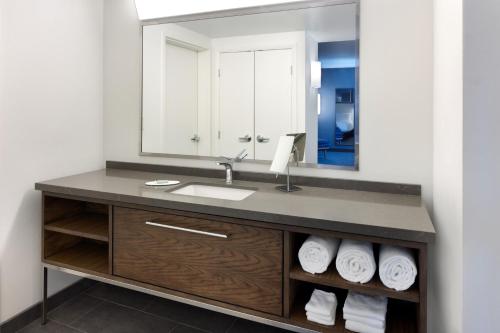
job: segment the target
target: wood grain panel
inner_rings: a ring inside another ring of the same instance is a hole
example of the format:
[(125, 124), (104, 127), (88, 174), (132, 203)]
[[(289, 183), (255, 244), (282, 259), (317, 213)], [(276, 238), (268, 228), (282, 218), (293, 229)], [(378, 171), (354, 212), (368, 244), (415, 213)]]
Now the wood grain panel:
[[(114, 254), (113, 271), (116, 275), (212, 299), (246, 307), (256, 310), (279, 315), (282, 315), (282, 295), (283, 273), (282, 261), (283, 251), (283, 233), (279, 231), (170, 214), (164, 214), (132, 209), (116, 207), (114, 211)], [(218, 238), (210, 236), (146, 225), (145, 221), (152, 221), (156, 223), (197, 230), (228, 235), (228, 239)]]
[(60, 251), (47, 257), (44, 261), (51, 264), (81, 271), (89, 273), (108, 273), (108, 258), (107, 245), (105, 244), (89, 241), (81, 241), (74, 246)]
[(78, 214), (83, 211), (85, 207), (85, 203), (81, 201), (70, 200), (66, 199), (49, 196), (45, 196), (43, 205), (44, 223), (49, 223), (55, 220), (60, 219), (67, 218)]
[(50, 256), (60, 251), (62, 251), (72, 247), (79, 243), (81, 240), (81, 238), (72, 235), (68, 235), (50, 231), (46, 230), (44, 232), (43, 251), (43, 255), (42, 259)]

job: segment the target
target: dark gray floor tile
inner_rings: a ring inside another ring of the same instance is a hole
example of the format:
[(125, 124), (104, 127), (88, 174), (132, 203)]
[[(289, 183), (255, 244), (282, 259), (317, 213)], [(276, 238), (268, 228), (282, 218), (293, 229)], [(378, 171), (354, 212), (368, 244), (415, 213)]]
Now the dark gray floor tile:
[(62, 324), (49, 320), (46, 325), (42, 326), (40, 320), (37, 320), (32, 323), (18, 332), (19, 333), (42, 333), (46, 332), (53, 333), (74, 333), (79, 332)]
[[(170, 332), (172, 333), (205, 333), (206, 331), (199, 330), (197, 329), (182, 325), (178, 325), (180, 326), (175, 327), (173, 331)], [(221, 333), (223, 333), (222, 331)]]
[(93, 310), (72, 324), (73, 327), (86, 332), (97, 333), (103, 332), (110, 333), (169, 333), (177, 324), (169, 320), (126, 307), (121, 306), (113, 303), (103, 302)]
[(232, 325), (234, 318), (230, 316), (180, 303), (164, 299), (157, 298), (147, 307), (145, 311), (150, 313), (170, 319), (177, 322), (181, 323), (207, 331), (217, 333), (224, 332)]
[(290, 331), (281, 329), (266, 325), (261, 324), (254, 322), (241, 319), (237, 319), (234, 324), (228, 332), (229, 333), (288, 333), (292, 331)]
[(102, 300), (89, 296), (85, 294), (81, 294), (77, 296), (64, 303), (49, 313), (48, 317), (57, 321), (64, 324), (70, 324), (83, 316), (89, 312), (101, 303), (103, 302)]
[(100, 283), (87, 291), (88, 295), (105, 300), (141, 310), (145, 309), (148, 304), (157, 297), (120, 287)]

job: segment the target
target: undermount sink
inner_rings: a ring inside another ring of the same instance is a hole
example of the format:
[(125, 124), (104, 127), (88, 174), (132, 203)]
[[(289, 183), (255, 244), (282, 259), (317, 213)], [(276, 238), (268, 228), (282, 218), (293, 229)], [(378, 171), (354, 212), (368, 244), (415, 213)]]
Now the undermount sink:
[(207, 184), (188, 184), (180, 188), (172, 191), (169, 193), (182, 195), (202, 197), (220, 199), (236, 201), (240, 201), (248, 197), (252, 194), (255, 193), (255, 189), (244, 188), (225, 186), (211, 185)]

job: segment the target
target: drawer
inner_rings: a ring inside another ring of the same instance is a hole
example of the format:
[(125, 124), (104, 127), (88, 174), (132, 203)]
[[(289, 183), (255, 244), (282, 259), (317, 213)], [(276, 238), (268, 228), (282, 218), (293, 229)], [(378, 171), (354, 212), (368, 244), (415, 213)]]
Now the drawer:
[(116, 207), (114, 212), (113, 267), (113, 274), (123, 277), (255, 310), (278, 315), (282, 315), (283, 258), (283, 232), (275, 230), (254, 227), (205, 219)]

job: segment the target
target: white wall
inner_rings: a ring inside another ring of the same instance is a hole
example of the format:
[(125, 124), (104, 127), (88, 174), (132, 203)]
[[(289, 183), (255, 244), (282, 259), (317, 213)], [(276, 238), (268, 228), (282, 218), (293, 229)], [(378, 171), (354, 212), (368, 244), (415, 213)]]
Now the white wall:
[(433, 222), (437, 230), (437, 237), (434, 250), (435, 255), (430, 257), (432, 265), (430, 276), (432, 283), (432, 288), (429, 293), (430, 316), (432, 325), (430, 332), (457, 333), (462, 332), (462, 288), (463, 284), (462, 277), (463, 270), (462, 263), (463, 246), (462, 241), (463, 230), (462, 225), (463, 218), (462, 193), (463, 188), (462, 173), (463, 123), (462, 84), (462, 0), (435, 0), (434, 79), (434, 186), (433, 190), (434, 204)]
[[(432, 74), (433, 24), (432, 20), (433, 0), (363, 0), (361, 11), (361, 40), (360, 61), (361, 65), (360, 100), (360, 171), (356, 172), (321, 169), (300, 169), (292, 172), (320, 176), (422, 184), (425, 198), (430, 207), (432, 203)], [(109, 160), (191, 166), (216, 167), (213, 162), (193, 160), (139, 157), (140, 145), (141, 53), (141, 32), (133, 0), (106, 0), (104, 10), (105, 32), (104, 43), (105, 47), (104, 60), (105, 159)], [(268, 166), (245, 163), (235, 166), (241, 170), (268, 171)]]
[[(0, 106), (0, 323), (39, 301), (41, 297), (40, 230), (41, 194), (33, 190), (35, 182), (103, 167), (102, 72), (102, 0), (50, 0), (46, 1), (26, 0), (0, 0), (0, 26), (1, 78), (6, 84), (2, 85)], [(50, 291), (53, 292), (76, 280), (61, 274), (50, 273)]]
[(500, 2), (496, 0), (464, 0), (464, 134), (464, 207), (463, 244), (464, 298), (463, 302), (464, 324), (464, 332), (500, 332), (500, 324), (498, 317), (500, 310), (500, 293), (498, 289), (500, 278), (500, 244), (499, 240), (500, 230), (500, 132), (499, 128), (500, 120), (500, 45), (499, 41), (500, 21)]

